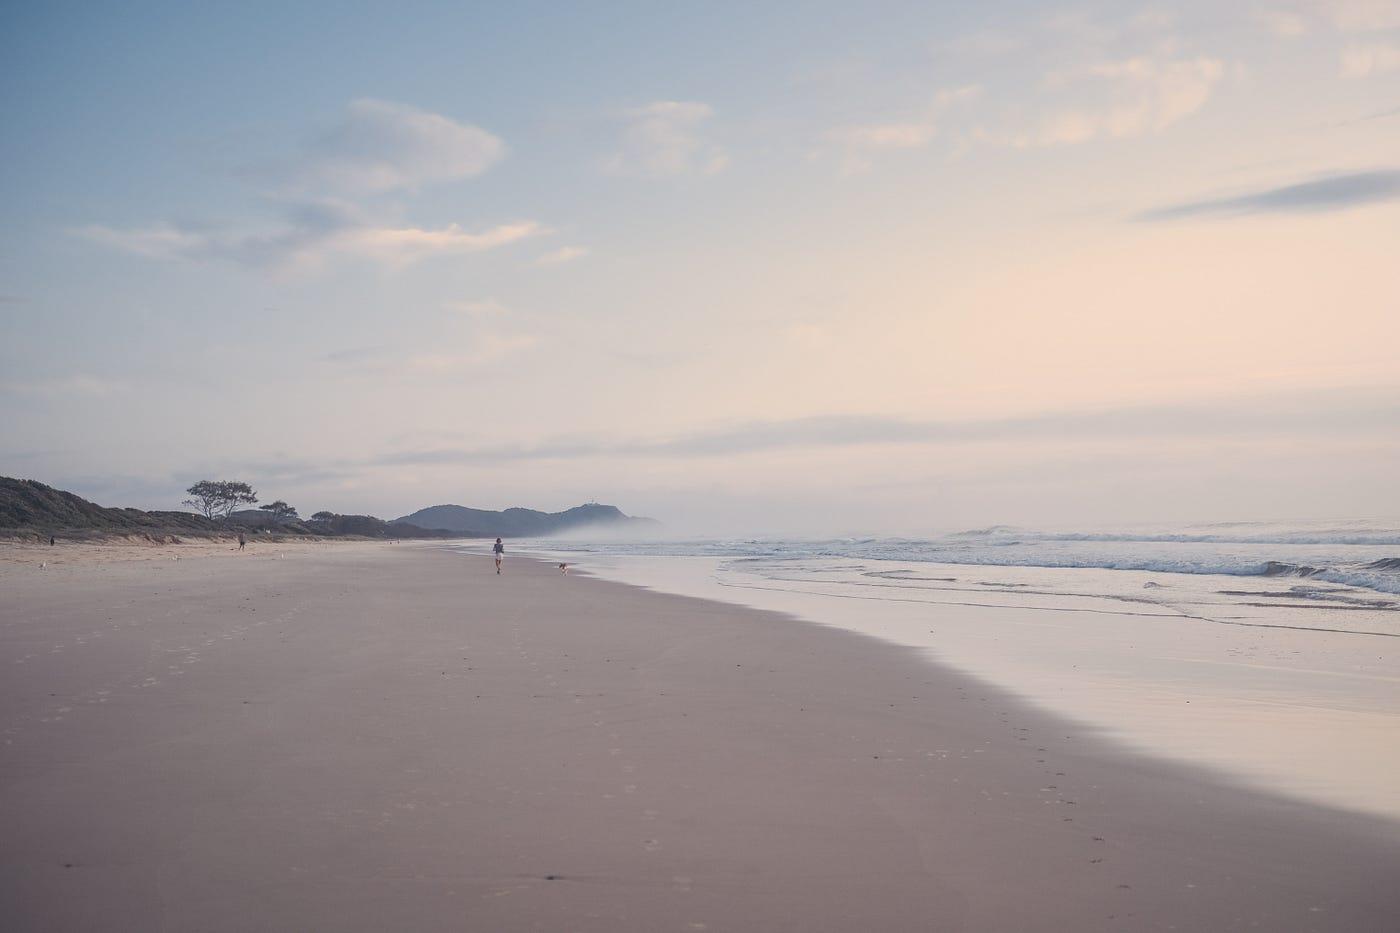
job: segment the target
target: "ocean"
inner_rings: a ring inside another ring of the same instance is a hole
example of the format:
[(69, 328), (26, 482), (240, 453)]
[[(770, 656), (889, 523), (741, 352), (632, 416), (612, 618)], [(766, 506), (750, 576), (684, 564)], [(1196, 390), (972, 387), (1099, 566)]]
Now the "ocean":
[(1222, 523), (1089, 531), (1045, 531), (996, 526), (925, 538), (859, 537), (816, 539), (755, 538), (637, 541), (550, 540), (550, 549), (581, 554), (766, 558), (772, 560), (839, 558), (956, 565), (1130, 570), (1174, 574), (1199, 574), (1281, 578), (1299, 581), (1294, 591), (1300, 594), (1327, 593), (1333, 589), (1319, 584), (1337, 584), (1400, 596), (1400, 522), (1353, 521), (1304, 523)]

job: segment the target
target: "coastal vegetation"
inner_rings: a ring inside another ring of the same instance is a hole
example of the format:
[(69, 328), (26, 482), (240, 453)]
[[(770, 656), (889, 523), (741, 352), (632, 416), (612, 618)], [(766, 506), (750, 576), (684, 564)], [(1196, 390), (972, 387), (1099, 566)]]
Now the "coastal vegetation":
[(219, 537), (241, 533), (275, 536), (380, 538), (544, 537), (584, 528), (643, 530), (657, 526), (652, 520), (627, 516), (614, 506), (591, 503), (553, 514), (519, 507), (496, 512), (453, 505), (434, 506), (395, 520), (321, 510), (302, 520), (298, 509), (281, 499), (253, 508), (239, 508), (258, 502), (257, 491), (248, 483), (235, 480), (203, 480), (189, 486), (184, 504), (194, 511), (149, 511), (101, 506), (73, 493), (57, 489), (35, 480), (0, 477), (0, 536), (46, 540), (51, 536), (82, 538), (129, 536), (163, 541), (189, 537)]
[(101, 506), (70, 492), (53, 488), (35, 480), (0, 477), (0, 535), (20, 539), (132, 537), (162, 542), (191, 538), (224, 537), (242, 532), (281, 537), (435, 538), (464, 536), (452, 532), (426, 529), (401, 522), (389, 522), (370, 516), (319, 512), (308, 522), (297, 519), (297, 510), (280, 499), (259, 509), (237, 510), (238, 505), (256, 502), (256, 493), (248, 484), (236, 481), (202, 481), (189, 487), (190, 500), (185, 503), (198, 511), (149, 511)]
[(209, 519), (225, 519), (240, 505), (256, 503), (257, 499), (256, 493), (249, 484), (237, 481), (200, 480), (186, 490), (190, 497), (181, 503), (192, 508)]

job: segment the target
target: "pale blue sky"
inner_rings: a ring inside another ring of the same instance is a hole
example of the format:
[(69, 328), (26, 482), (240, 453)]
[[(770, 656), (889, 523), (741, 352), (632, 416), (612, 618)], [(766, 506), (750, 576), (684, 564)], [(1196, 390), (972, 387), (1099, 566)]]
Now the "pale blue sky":
[(109, 503), (171, 508), (194, 478), (237, 477), (304, 508), (397, 515), (431, 503), (559, 508), (593, 497), (703, 531), (935, 530), (966, 523), (1323, 517), (1400, 513), (1392, 476), (1400, 470), (1400, 276), (1400, 1), (1286, 0), (1259, 4), (886, 3), (656, 4), (241, 4), (13, 5), (0, 14), (0, 204), (0, 369), (0, 473), (38, 478)]

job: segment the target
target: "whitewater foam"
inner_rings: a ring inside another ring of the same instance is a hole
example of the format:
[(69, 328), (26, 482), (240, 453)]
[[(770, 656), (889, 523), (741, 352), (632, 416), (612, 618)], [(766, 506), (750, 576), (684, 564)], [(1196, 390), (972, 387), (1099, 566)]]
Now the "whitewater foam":
[(845, 558), (959, 565), (1061, 568), (1089, 568), (1171, 574), (1288, 577), (1400, 595), (1400, 528), (1377, 522), (1286, 525), (1265, 523), (1079, 532), (1035, 531), (1001, 525), (927, 538), (857, 537), (810, 540), (768, 538), (651, 542), (572, 542), (555, 546), (585, 552), (662, 556), (754, 557), (772, 559)]

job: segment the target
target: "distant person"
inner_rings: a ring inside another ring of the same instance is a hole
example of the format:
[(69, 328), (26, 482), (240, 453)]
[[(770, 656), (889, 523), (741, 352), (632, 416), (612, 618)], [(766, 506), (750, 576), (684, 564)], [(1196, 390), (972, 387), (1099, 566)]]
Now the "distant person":
[(49, 543), (51, 547), (56, 545), (56, 541), (55, 536), (51, 535)]
[(501, 538), (499, 536), (494, 543), (493, 550), (496, 572), (499, 575), (502, 571), (502, 564), (505, 549)]
[(246, 543), (246, 539), (244, 533), (240, 531), (238, 535), (238, 549), (241, 551), (245, 549)]

